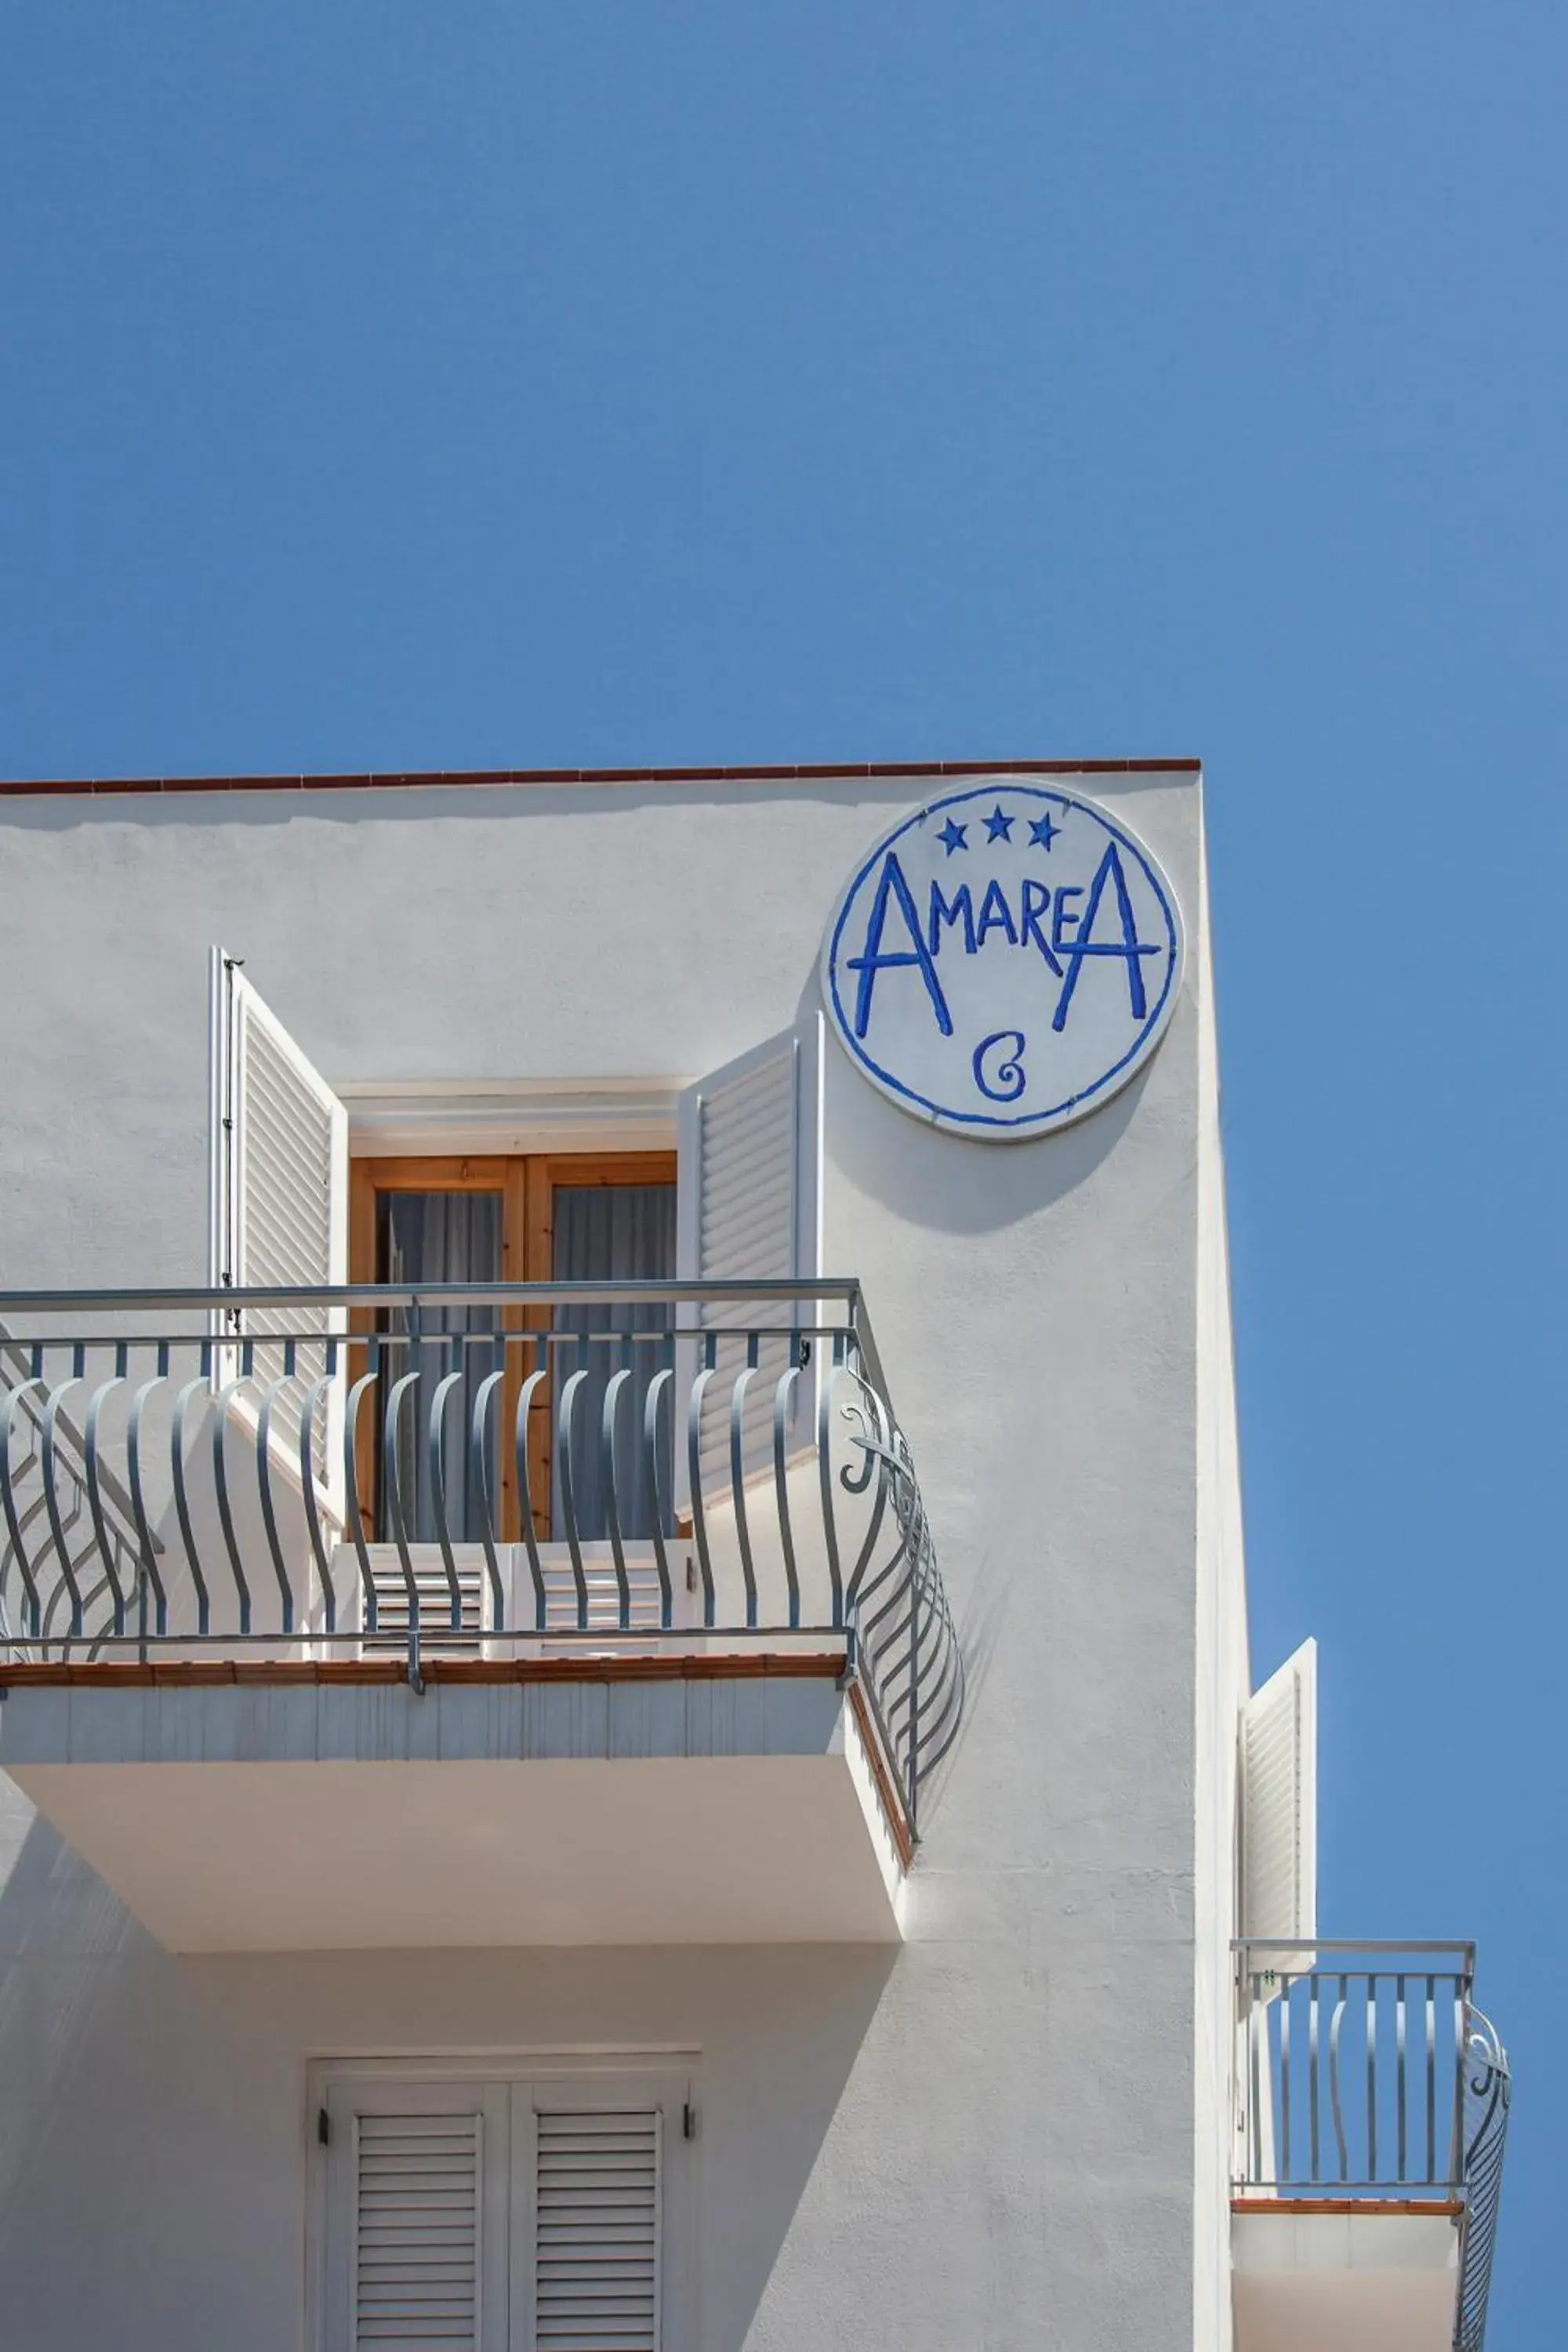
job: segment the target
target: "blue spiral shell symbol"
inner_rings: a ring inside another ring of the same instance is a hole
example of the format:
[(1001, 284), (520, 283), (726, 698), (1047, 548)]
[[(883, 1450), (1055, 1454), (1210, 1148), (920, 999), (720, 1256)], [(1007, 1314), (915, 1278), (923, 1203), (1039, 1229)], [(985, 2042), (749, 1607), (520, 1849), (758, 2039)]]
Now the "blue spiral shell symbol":
[[(1025, 1034), (1016, 1029), (995, 1032), (982, 1040), (973, 1055), (972, 1066), (976, 1086), (989, 1099), (1005, 1103), (1016, 1102), (1024, 1092), (1026, 1082), (1021, 1062), (1026, 1043)], [(989, 1079), (984, 1066), (986, 1056), (996, 1047), (1005, 1048), (1003, 1056), (996, 1064)]]

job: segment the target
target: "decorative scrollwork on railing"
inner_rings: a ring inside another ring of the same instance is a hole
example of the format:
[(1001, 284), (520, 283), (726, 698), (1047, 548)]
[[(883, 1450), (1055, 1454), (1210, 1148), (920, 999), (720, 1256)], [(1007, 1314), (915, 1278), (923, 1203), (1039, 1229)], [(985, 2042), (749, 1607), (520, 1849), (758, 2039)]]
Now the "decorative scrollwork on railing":
[(1454, 2352), (1481, 2352), (1485, 2333), (1511, 2089), (1508, 2058), (1497, 2032), (1483, 2012), (1471, 2004), (1468, 2005), (1462, 2096), (1463, 2171), (1466, 2208)]
[[(934, 1544), (908, 1443), (874, 1390), (863, 1379), (854, 1378), (855, 1393), (841, 1404), (861, 1459), (840, 1469), (838, 1480), (847, 1492), (862, 1495), (876, 1477), (877, 1492), (866, 1534), (845, 1594), (847, 1619), (856, 1630), (884, 1735), (903, 1777), (911, 1820), (917, 1816), (919, 1791), (952, 1747), (962, 1714), (964, 1683), (962, 1646), (937, 1563)], [(889, 1517), (893, 1540), (886, 1559), (876, 1561), (878, 1540)]]

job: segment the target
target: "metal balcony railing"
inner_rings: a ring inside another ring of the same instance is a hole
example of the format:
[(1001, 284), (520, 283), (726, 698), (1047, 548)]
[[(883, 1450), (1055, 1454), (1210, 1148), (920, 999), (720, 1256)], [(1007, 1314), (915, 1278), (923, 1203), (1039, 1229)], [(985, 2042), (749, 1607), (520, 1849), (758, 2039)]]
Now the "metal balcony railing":
[(909, 1448), (898, 1426), (858, 1285), (817, 1279), (807, 1300), (787, 1282), (503, 1285), (25, 1294), (0, 1297), (0, 1662), (359, 1655), (403, 1651), (416, 1688), (432, 1655), (579, 1657), (585, 1651), (788, 1651), (826, 1635), (844, 1645), (913, 1830), (920, 1790), (957, 1735), (963, 1665)]
[(1475, 1948), (1470, 1943), (1355, 1944), (1254, 1939), (1237, 1944), (1239, 2193), (1297, 2199), (1458, 2202), (1464, 2208), (1455, 2352), (1481, 2352), (1510, 2093), (1508, 2060), (1493, 2027), (1474, 2001)]

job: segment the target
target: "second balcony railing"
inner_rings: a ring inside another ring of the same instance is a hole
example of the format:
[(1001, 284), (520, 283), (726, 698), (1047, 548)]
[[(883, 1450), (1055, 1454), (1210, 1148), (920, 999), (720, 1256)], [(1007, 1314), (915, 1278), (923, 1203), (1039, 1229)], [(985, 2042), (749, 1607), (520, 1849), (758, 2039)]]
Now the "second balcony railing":
[(1465, 1943), (1363, 1944), (1253, 1941), (1237, 1946), (1238, 2191), (1241, 2196), (1371, 2209), (1392, 2200), (1402, 2208), (1458, 2208), (1462, 2235), (1454, 2345), (1457, 2352), (1481, 2352), (1511, 2087), (1508, 2060), (1494, 2029), (1474, 2001), (1475, 1947)]

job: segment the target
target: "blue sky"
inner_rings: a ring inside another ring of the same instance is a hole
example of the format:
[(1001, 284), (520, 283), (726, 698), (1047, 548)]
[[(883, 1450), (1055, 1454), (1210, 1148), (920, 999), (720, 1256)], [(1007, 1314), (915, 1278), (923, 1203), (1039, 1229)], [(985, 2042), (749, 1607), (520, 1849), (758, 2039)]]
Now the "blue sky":
[(1558, 1970), (1568, 1931), (1563, 1847), (1563, 88), (1568, 22), (1560, 6), (1398, 0), (1219, 5), (523, 5), (48, 0), (0, 19), (0, 761), (8, 774), (522, 764), (1203, 753), (1209, 771), (1257, 1662), (1263, 1671), (1310, 1631), (1323, 1643), (1323, 1915), (1341, 1933), (1480, 1937), (1484, 1983), (1521, 2076), (1491, 2342), (1501, 2352), (1556, 2343), (1558, 2192), (1550, 2119), (1568, 2105)]

